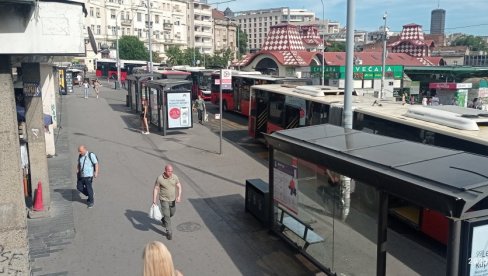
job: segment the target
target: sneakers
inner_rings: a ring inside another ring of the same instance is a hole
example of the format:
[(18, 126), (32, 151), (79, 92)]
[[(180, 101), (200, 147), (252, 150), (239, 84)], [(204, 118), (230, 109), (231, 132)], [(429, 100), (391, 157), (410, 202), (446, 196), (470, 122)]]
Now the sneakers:
[(167, 231), (166, 236), (168, 240), (172, 240), (172, 232), (168, 232)]
[(87, 207), (88, 208), (93, 208), (94, 207), (94, 203), (89, 203)]

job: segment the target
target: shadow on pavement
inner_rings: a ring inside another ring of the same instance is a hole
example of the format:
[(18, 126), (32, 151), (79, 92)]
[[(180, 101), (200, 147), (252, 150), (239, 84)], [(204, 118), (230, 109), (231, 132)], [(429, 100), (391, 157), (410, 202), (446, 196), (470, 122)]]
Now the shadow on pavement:
[(159, 222), (153, 219), (149, 218), (148, 214), (144, 212), (135, 210), (131, 210), (127, 209), (125, 213), (125, 215), (127, 218), (132, 224), (134, 228), (140, 231), (147, 231), (151, 230), (159, 234), (164, 236), (166, 234), (162, 231), (162, 227), (157, 227), (154, 225), (160, 226), (161, 222)]
[(75, 202), (79, 202), (85, 204), (86, 204), (86, 200), (82, 199), (78, 190), (74, 189), (54, 189), (54, 191), (60, 194), (65, 200)]
[(239, 194), (207, 198), (189, 199), (194, 208), (198, 212), (206, 226), (218, 240), (222, 247), (238, 269), (242, 275), (291, 275), (295, 276), (308, 275), (314, 275), (319, 271), (312, 271), (297, 259), (295, 252), (280, 239), (274, 236), (269, 234), (268, 229), (262, 225), (250, 214), (245, 212), (244, 207), (244, 198)]

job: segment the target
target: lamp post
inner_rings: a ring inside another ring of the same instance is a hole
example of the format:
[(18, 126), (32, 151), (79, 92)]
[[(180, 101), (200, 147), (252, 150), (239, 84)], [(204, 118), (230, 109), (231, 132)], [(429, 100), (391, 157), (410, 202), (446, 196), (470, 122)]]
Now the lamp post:
[(387, 55), (386, 50), (387, 33), (386, 29), (387, 13), (386, 11), (383, 16), (384, 23), (383, 36), (382, 35), (383, 40), (382, 59), (382, 71), (381, 84), (379, 97), (381, 100), (384, 96), (384, 91), (385, 75), (386, 55)]
[(150, 2), (151, 1), (147, 0), (148, 18), (148, 38), (149, 56), (149, 66), (148, 72), (151, 73), (153, 72), (152, 55), (152, 43), (151, 39), (152, 33), (152, 24), (150, 10)]
[(324, 73), (325, 65), (325, 59), (324, 55), (325, 49), (324, 51), (325, 45), (325, 37), (324, 35), (326, 27), (325, 24), (325, 8), (323, 0), (321, 0), (322, 6), (322, 18), (323, 22), (322, 35), (323, 42), (322, 47), (322, 65), (321, 72), (322, 70), (321, 82), (324, 87), (325, 83), (325, 71)]
[(118, 22), (118, 18), (121, 12), (123, 12), (123, 9), (116, 14), (116, 26), (115, 30), (116, 36), (116, 57), (117, 75), (117, 81), (118, 85), (117, 89), (121, 87), (121, 80), (120, 82), (121, 76), (120, 62), (119, 47), (119, 42), (118, 31), (119, 27)]

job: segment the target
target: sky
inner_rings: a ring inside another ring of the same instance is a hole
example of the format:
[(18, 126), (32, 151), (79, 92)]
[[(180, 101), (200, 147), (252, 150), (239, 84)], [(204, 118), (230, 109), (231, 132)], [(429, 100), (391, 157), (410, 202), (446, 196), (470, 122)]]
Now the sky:
[[(387, 27), (394, 32), (400, 32), (403, 25), (414, 23), (421, 25), (425, 33), (429, 33), (431, 12), (433, 9), (440, 8), (446, 10), (445, 34), (460, 33), (464, 33), (472, 35), (488, 36), (488, 0), (355, 0), (355, 30), (374, 31), (384, 24), (383, 17), (386, 10), (387, 14)], [(305, 9), (309, 11), (315, 12), (316, 17), (322, 18), (322, 4), (320, 0), (236, 0), (225, 3), (218, 4), (218, 10), (224, 10), (228, 7), (233, 11), (238, 11), (284, 7), (288, 7), (292, 9)], [(348, 0), (323, 0), (325, 18), (331, 20), (339, 22), (341, 26), (345, 26), (347, 21), (347, 4)], [(218, 2), (224, 2), (229, 0), (208, 0), (208, 3), (216, 7)]]

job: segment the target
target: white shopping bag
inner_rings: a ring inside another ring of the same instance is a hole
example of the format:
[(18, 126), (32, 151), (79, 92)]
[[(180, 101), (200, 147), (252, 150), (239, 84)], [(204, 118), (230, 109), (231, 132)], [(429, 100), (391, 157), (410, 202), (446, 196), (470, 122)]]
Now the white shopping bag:
[(162, 219), (162, 215), (159, 206), (157, 204), (153, 204), (150, 209), (149, 213), (149, 217), (158, 221), (160, 221)]
[(205, 110), (204, 113), (204, 122), (208, 122), (208, 114)]

